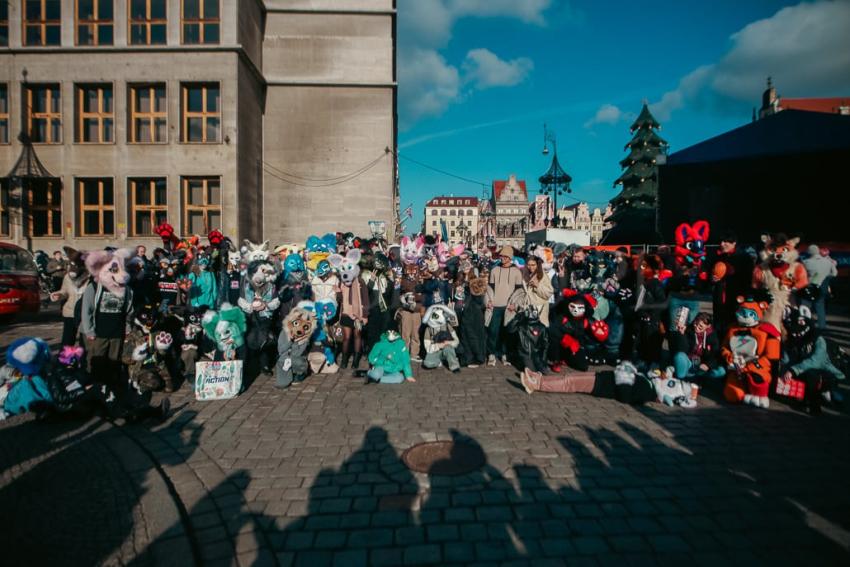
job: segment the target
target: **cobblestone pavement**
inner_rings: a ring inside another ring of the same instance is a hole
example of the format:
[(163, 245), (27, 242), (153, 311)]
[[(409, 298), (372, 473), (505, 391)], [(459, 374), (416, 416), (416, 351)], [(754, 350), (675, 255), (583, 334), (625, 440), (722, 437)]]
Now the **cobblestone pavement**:
[[(708, 391), (696, 410), (671, 409), (654, 404), (638, 409), (582, 395), (526, 395), (509, 368), (466, 370), (457, 376), (441, 370), (417, 373), (419, 382), (397, 386), (366, 386), (349, 375), (315, 377), (282, 392), (265, 376), (239, 398), (226, 402), (195, 402), (186, 387), (171, 397), (176, 412), (166, 424), (115, 427), (95, 420), (85, 423), (38, 423), (20, 416), (0, 424), (0, 509), (7, 520), (0, 539), (9, 564), (327, 565), (486, 564), (765, 564), (846, 565), (850, 560), (850, 420), (844, 410), (813, 418), (775, 402), (769, 411), (723, 405)], [(409, 472), (400, 460), (401, 452), (418, 442), (457, 438), (480, 445), (488, 463), (475, 473), (451, 478)], [(0, 333), (0, 346), (6, 345), (16, 331)]]

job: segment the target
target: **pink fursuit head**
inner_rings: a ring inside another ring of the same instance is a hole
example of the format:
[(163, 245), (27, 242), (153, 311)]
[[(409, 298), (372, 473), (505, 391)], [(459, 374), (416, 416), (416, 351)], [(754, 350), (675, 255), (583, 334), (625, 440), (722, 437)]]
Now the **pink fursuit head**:
[(123, 297), (130, 276), (126, 269), (125, 262), (132, 256), (132, 252), (126, 248), (112, 252), (99, 250), (89, 252), (85, 259), (85, 265), (95, 282), (101, 285), (114, 294)]
[(85, 351), (82, 347), (78, 346), (64, 345), (58, 355), (58, 361), (65, 366), (76, 366), (81, 360)]

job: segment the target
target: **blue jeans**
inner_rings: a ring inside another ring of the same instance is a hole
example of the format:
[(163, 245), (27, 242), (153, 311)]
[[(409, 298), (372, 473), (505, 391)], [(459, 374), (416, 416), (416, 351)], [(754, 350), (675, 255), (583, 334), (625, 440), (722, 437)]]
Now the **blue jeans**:
[(454, 347), (447, 346), (437, 352), (427, 353), (422, 366), (427, 369), (434, 369), (440, 367), (444, 361), (448, 366), (449, 370), (453, 371), (461, 367)]
[(673, 354), (673, 364), (675, 371), (676, 378), (682, 379), (696, 377), (705, 377), (715, 379), (721, 378), (725, 376), (725, 371), (722, 366), (706, 371), (700, 369), (698, 365), (683, 352), (678, 352)]
[(374, 380), (376, 380), (382, 384), (399, 384), (405, 381), (404, 375), (400, 372), (386, 373), (382, 367), (374, 367), (368, 371), (367, 375)]

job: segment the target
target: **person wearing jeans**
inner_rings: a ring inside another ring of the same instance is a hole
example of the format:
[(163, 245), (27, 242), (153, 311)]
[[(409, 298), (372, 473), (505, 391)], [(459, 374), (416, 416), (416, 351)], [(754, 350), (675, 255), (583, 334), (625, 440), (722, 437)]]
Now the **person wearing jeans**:
[(808, 256), (803, 262), (809, 279), (809, 285), (813, 291), (811, 299), (801, 301), (815, 310), (817, 330), (822, 331), (826, 329), (826, 297), (828, 293), (830, 279), (837, 275), (837, 268), (835, 263), (828, 255), (824, 255), (817, 245), (811, 244), (807, 250)]
[(700, 313), (695, 316), (692, 325), (685, 326), (684, 322), (680, 321), (674, 331), (670, 333), (668, 339), (673, 359), (673, 365), (676, 377), (682, 379), (720, 378), (725, 377), (725, 370), (718, 357), (720, 350), (720, 341), (712, 327), (712, 317), (706, 313)]
[(371, 368), (366, 374), (367, 378), (367, 383), (398, 384), (408, 381), (415, 381), (412, 371), (410, 353), (400, 334), (394, 330), (387, 330), (371, 350), (368, 357)]
[(512, 246), (504, 246), (499, 253), (500, 265), (492, 270), (489, 277), (488, 309), (492, 312), (488, 326), (488, 365), (495, 366), (497, 358), (502, 360), (503, 364), (508, 364), (505, 354), (505, 332), (503, 324), (506, 310), (515, 310), (516, 306), (507, 304), (514, 291), (523, 286), (522, 272), (513, 263), (513, 256), (514, 252)]

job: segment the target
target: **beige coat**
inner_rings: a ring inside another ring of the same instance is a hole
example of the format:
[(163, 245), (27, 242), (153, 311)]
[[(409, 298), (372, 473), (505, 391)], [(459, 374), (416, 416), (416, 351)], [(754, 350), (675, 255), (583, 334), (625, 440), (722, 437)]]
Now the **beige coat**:
[(532, 279), (538, 282), (536, 286), (526, 284), (527, 295), (529, 304), (537, 308), (541, 323), (547, 327), (549, 326), (549, 301), (554, 292), (551, 282), (544, 272), (543, 278), (538, 281), (537, 277), (533, 275)]
[(89, 278), (86, 279), (82, 286), (78, 288), (73, 281), (70, 276), (66, 274), (63, 279), (61, 288), (56, 292), (58, 296), (57, 301), (64, 301), (62, 308), (62, 317), (67, 318), (73, 318), (77, 302), (81, 299), (84, 291), (89, 282)]

